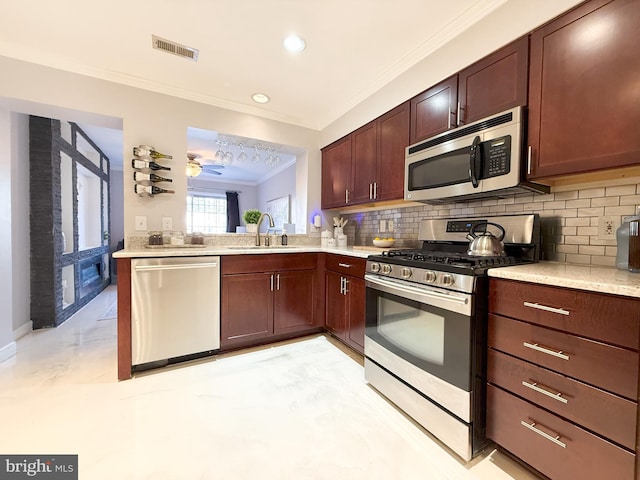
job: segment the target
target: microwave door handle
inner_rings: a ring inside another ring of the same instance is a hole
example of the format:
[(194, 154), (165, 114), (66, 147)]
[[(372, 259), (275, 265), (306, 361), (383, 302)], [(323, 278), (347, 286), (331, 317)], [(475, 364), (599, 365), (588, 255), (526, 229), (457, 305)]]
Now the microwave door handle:
[(476, 136), (470, 149), (470, 176), (471, 182), (474, 188), (477, 188), (479, 184), (479, 172), (481, 168), (482, 162), (482, 149), (480, 145), (481, 141), (480, 137)]

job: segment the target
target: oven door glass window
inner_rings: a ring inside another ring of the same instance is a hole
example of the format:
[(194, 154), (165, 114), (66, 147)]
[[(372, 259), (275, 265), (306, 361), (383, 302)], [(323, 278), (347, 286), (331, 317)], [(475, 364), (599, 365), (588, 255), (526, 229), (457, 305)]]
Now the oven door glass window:
[(414, 365), (445, 381), (470, 392), (471, 324), (471, 318), (468, 316), (370, 288), (367, 288), (367, 308), (366, 335), (383, 347)]

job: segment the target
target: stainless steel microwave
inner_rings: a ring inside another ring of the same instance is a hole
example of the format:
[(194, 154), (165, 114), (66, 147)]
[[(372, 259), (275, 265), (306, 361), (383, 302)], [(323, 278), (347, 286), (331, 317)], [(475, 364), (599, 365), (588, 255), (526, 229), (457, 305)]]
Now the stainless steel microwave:
[(444, 203), (453, 200), (466, 200), (490, 197), (498, 197), (509, 194), (526, 192), (549, 193), (549, 186), (526, 181), (527, 167), (523, 157), (524, 137), (523, 107), (517, 107), (476, 122), (453, 129), (431, 138), (407, 147), (405, 159), (405, 200), (429, 203)]

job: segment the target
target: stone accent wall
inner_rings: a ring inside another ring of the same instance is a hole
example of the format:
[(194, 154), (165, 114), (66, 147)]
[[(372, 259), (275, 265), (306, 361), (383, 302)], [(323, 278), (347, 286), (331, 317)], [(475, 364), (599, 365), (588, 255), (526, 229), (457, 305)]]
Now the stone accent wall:
[[(74, 212), (74, 251), (63, 255), (62, 222), (61, 151), (70, 156), (73, 161), (94, 172), (108, 182), (109, 174), (102, 171), (61, 137), (61, 124), (59, 120), (32, 116), (29, 123), (30, 173), (30, 228), (31, 250), (30, 275), (31, 279), (31, 318), (34, 329), (58, 326), (90, 301), (110, 283), (108, 278), (94, 284), (88, 289), (80, 290), (80, 262), (90, 259), (102, 263), (103, 271), (108, 271), (102, 259), (103, 255), (110, 252), (108, 244), (101, 247), (78, 251), (78, 225), (77, 214), (78, 210), (77, 193), (74, 186), (73, 208)], [(67, 287), (73, 288), (75, 301), (65, 308), (63, 302), (62, 268), (74, 264), (74, 284)], [(92, 142), (82, 133), (87, 141)], [(73, 127), (81, 132), (78, 126)]]
[[(616, 241), (598, 239), (598, 223), (601, 216), (613, 216), (620, 221), (626, 216), (633, 215), (640, 204), (640, 178), (614, 180), (552, 189), (551, 193), (543, 195), (523, 194), (501, 198), (437, 205), (425, 205), (401, 207), (355, 213), (341, 214), (350, 221), (345, 230), (349, 238), (349, 245), (371, 245), (374, 237), (395, 237), (395, 248), (417, 247), (421, 244), (417, 239), (420, 219), (436, 218), (536, 213), (540, 214), (543, 239), (542, 252), (543, 259), (564, 262), (608, 266), (615, 266)], [(379, 232), (380, 220), (394, 220), (394, 231), (385, 233)]]

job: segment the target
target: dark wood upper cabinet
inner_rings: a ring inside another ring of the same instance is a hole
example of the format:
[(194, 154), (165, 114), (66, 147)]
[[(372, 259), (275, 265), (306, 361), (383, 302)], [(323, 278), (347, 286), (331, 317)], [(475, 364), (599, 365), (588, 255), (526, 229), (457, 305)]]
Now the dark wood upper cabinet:
[(540, 178), (586, 172), (638, 164), (640, 157), (640, 103), (638, 99), (638, 86), (640, 82), (640, 62), (638, 58), (638, 42), (640, 26), (640, 2), (636, 0), (595, 0), (581, 5), (535, 31), (531, 37), (529, 103), (529, 138), (532, 156), (532, 170), (530, 178)]
[(352, 153), (353, 177), (353, 192), (352, 199), (353, 203), (364, 203), (373, 200), (373, 186), (376, 179), (377, 147), (377, 122), (373, 121), (351, 133)]
[(377, 155), (375, 195), (375, 200), (387, 200), (402, 199), (404, 195), (404, 176), (405, 150), (409, 143), (410, 104), (408, 101), (381, 116), (377, 121), (378, 132), (377, 139)]
[(410, 145), (443, 132), (455, 126), (456, 120), (455, 116), (457, 107), (457, 90), (458, 76), (454, 75), (411, 99), (411, 114), (410, 137)]
[(524, 36), (461, 71), (458, 76), (458, 100), (460, 104), (460, 118), (456, 120), (458, 125), (470, 123), (511, 108), (527, 104), (527, 99), (529, 44), (529, 36)]
[(322, 172), (321, 205), (322, 209), (333, 208), (343, 206), (349, 203), (349, 197), (352, 192), (352, 151), (351, 134), (322, 149)]
[(387, 200), (398, 200), (403, 198), (404, 184), (404, 163), (405, 149), (409, 143), (409, 119), (410, 109), (407, 101), (355, 131), (348, 136), (322, 149), (322, 208), (331, 208)]

